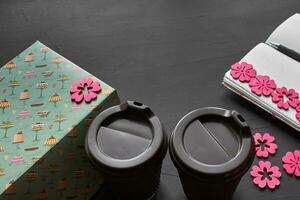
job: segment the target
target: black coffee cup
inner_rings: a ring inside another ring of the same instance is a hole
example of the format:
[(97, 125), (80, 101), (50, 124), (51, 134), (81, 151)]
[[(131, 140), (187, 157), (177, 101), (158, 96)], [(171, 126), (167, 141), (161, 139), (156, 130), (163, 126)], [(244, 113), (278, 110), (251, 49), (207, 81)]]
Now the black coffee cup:
[(162, 161), (166, 154), (168, 144), (168, 140), (161, 123), (157, 116), (151, 111), (149, 107), (137, 102), (129, 101), (123, 104), (109, 108), (98, 115), (92, 123), (88, 131), (86, 139), (86, 151), (91, 161), (98, 170), (102, 173), (105, 182), (120, 200), (149, 200), (155, 196), (160, 182), (160, 177)]
[(235, 111), (232, 111), (219, 108), (203, 108), (192, 111), (180, 120), (172, 134), (169, 147), (171, 158), (177, 169), (179, 174), (184, 191), (189, 200), (209, 199), (210, 200), (230, 200), (243, 175), (245, 174), (252, 164), (255, 154), (254, 145), (250, 129), (241, 115)]

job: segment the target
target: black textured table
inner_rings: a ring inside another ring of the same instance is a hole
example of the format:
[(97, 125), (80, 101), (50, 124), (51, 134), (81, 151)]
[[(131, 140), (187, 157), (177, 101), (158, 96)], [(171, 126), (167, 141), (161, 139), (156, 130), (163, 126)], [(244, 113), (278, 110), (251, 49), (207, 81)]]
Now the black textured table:
[[(300, 148), (300, 139), (295, 131), (236, 95), (222, 87), (221, 82), (224, 74), (231, 64), (239, 59), (258, 43), (264, 41), (276, 26), (294, 13), (299, 12), (300, 0), (237, 0), (131, 0), (19, 0), (0, 1), (0, 61), (1, 65), (5, 63), (19, 52), (37, 40), (41, 41), (77, 64), (118, 89), (122, 100), (130, 99), (142, 102), (150, 106), (156, 112), (163, 122), (169, 135), (179, 119), (188, 112), (196, 108), (206, 106), (217, 106), (239, 111), (247, 120), (254, 131), (270, 132), (276, 136), (280, 148), (276, 156), (269, 159), (274, 163), (281, 166), (281, 157), (289, 150)], [(277, 199), (296, 200), (300, 198), (300, 180), (283, 174), (281, 187), (272, 192), (268, 190), (262, 191), (254, 187), (248, 173), (242, 180), (234, 196), (234, 200), (272, 200)], [(164, 162), (160, 189), (156, 200), (185, 200), (180, 181), (168, 155)], [(104, 200), (109, 200), (108, 195)]]

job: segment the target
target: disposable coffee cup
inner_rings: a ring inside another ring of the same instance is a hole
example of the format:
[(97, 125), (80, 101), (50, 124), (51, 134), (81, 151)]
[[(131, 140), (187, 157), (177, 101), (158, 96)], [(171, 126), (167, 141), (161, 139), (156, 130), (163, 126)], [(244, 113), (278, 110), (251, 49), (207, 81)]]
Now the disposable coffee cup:
[(109, 108), (98, 115), (92, 123), (88, 131), (86, 139), (86, 151), (90, 160), (93, 164), (102, 174), (105, 182), (120, 200), (150, 200), (155, 196), (160, 182), (160, 177), (162, 162), (166, 154), (168, 144), (168, 140), (161, 123), (158, 117), (146, 105), (136, 102), (128, 101), (120, 105)]
[(252, 164), (255, 154), (254, 145), (250, 129), (241, 115), (235, 111), (232, 111), (219, 108), (203, 108), (192, 111), (181, 119), (174, 130), (170, 139), (169, 149), (172, 160), (178, 171), (185, 194), (189, 200), (209, 199), (210, 200), (230, 200), (243, 175), (245, 174)]

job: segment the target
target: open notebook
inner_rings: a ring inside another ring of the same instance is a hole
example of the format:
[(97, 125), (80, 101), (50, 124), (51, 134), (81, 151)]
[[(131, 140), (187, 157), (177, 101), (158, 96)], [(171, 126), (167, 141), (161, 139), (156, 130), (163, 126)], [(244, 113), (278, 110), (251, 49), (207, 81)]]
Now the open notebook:
[[(266, 43), (272, 42), (277, 43), (297, 52), (300, 52), (300, 14), (295, 14), (280, 25), (275, 30), (270, 36), (265, 43), (261, 43), (256, 46), (237, 63), (245, 62), (252, 65), (254, 70), (256, 71), (256, 75), (253, 71), (250, 74), (250, 81), (242, 79), (242, 81), (238, 78), (238, 74), (235, 74), (235, 79), (231, 72), (232, 68), (224, 75), (223, 83), (226, 87), (257, 105), (294, 128), (300, 131), (300, 111), (295, 104), (297, 97), (297, 92), (300, 93), (300, 63), (292, 58), (280, 52)], [(262, 87), (271, 86), (268, 89), (267, 94), (257, 94), (252, 90), (253, 88), (260, 89), (260, 83)], [(267, 80), (258, 78), (259, 75), (267, 75), (270, 79), (274, 80), (276, 87)], [(276, 91), (284, 86), (289, 90), (294, 88), (295, 92), (291, 91), (286, 96), (283, 90)], [(290, 102), (291, 105), (286, 106), (280, 108), (280, 100), (281, 96), (284, 104)], [(295, 116), (299, 112), (298, 118)], [(271, 89), (273, 93), (269, 94)], [(269, 82), (267, 85), (265, 81)]]

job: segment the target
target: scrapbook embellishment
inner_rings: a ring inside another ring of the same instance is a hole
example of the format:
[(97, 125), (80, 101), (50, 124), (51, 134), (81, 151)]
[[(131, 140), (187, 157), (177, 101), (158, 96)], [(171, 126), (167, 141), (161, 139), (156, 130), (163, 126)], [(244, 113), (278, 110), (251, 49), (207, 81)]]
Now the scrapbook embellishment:
[(272, 94), (272, 101), (275, 103), (277, 103), (278, 108), (288, 110), (291, 105), (292, 108), (296, 108), (299, 103), (298, 97), (298, 93), (293, 89), (286, 90), (288, 89), (285, 87), (280, 87), (282, 88), (277, 88)]
[(77, 103), (81, 103), (83, 99), (86, 103), (89, 103), (97, 98), (97, 92), (98, 94), (101, 90), (100, 82), (94, 81), (90, 78), (84, 78), (77, 82), (72, 84), (70, 90), (71, 95), (71, 99)]
[(250, 81), (249, 86), (251, 87), (251, 91), (257, 95), (259, 95), (259, 96), (263, 94), (265, 96), (270, 96), (275, 89), (276, 89), (276, 85), (274, 81), (269, 78), (269, 76), (265, 76), (259, 75), (255, 78), (252, 78)]
[(280, 185), (280, 181), (281, 173), (279, 167), (275, 166), (271, 166), (271, 164), (269, 161), (263, 162), (265, 161), (260, 161), (258, 165), (254, 165), (251, 170), (250, 174), (253, 178), (253, 183), (258, 187), (261, 189), (265, 189), (263, 188), (267, 187), (270, 189), (274, 189)]
[(293, 89), (288, 89), (284, 87), (277, 88), (276, 82), (269, 77), (270, 76), (264, 75), (257, 75), (255, 68), (252, 65), (245, 62), (237, 63), (232, 65), (230, 73), (233, 78), (238, 81), (247, 83), (251, 90), (251, 92), (259, 96), (271, 97), (274, 104), (277, 104), (278, 109), (289, 110), (290, 107), (296, 110), (295, 118), (300, 122), (300, 105), (299, 94)]
[(300, 105), (298, 105), (296, 109), (296, 117), (299, 122), (300, 122)]
[(295, 175), (296, 177), (300, 177), (300, 150), (296, 150), (293, 152), (288, 152), (282, 157), (283, 167), (286, 172), (290, 175)]
[(270, 154), (274, 155), (276, 152), (278, 148), (278, 146), (275, 142), (275, 137), (271, 135), (268, 133), (261, 134), (259, 133), (255, 133), (253, 137), (254, 137), (256, 153), (257, 157), (262, 158), (260, 157), (267, 158)]
[(252, 78), (256, 77), (256, 72), (252, 65), (245, 62), (241, 62), (243, 63), (236, 63), (231, 66), (231, 71), (230, 73), (233, 78), (242, 82), (249, 82), (251, 79)]

